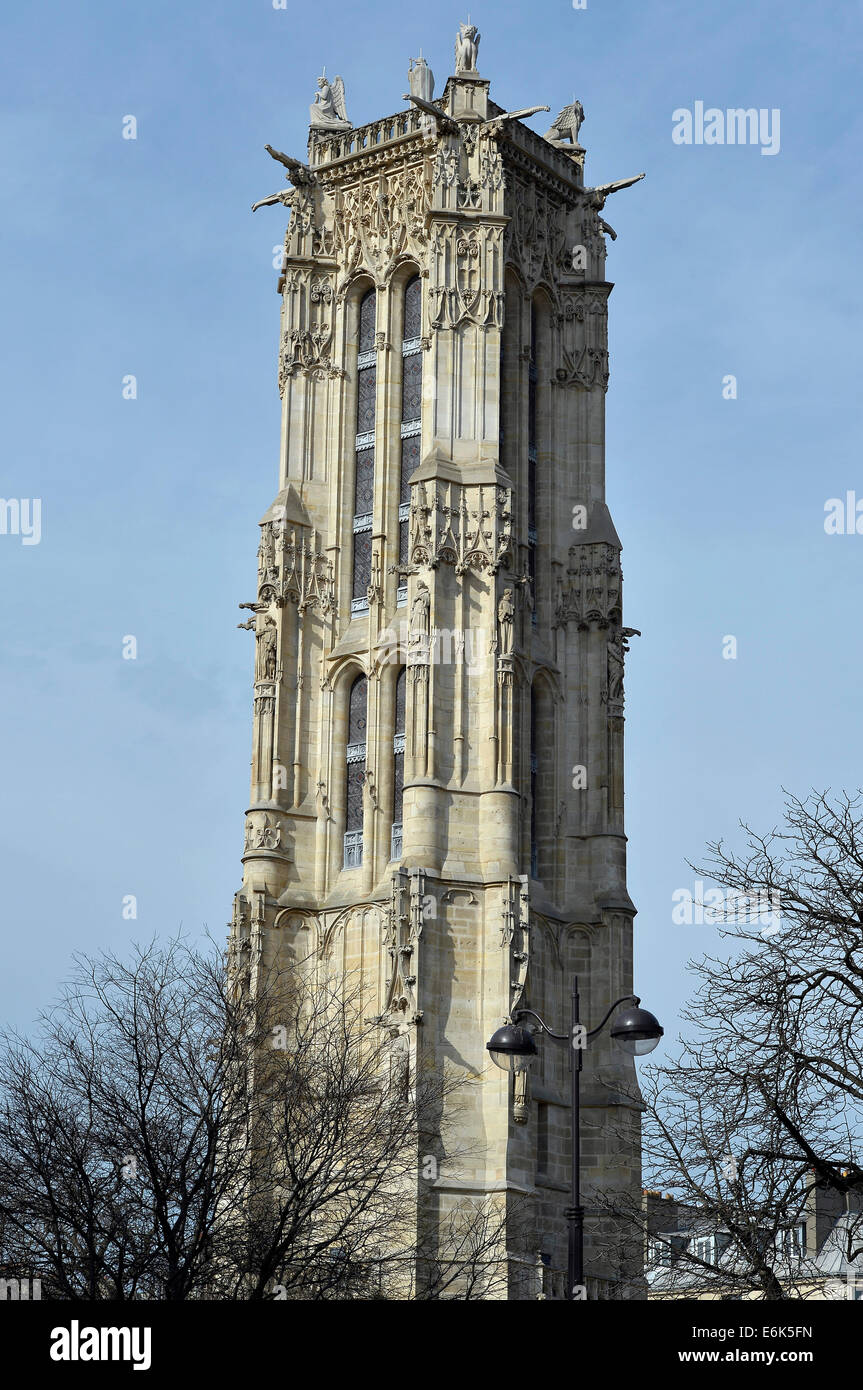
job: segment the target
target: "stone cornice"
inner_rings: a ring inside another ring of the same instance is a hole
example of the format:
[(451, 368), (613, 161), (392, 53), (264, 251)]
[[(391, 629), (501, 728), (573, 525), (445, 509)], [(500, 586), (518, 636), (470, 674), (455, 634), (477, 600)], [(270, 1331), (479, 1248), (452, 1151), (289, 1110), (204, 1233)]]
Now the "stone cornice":
[(402, 157), (410, 153), (421, 159), (427, 154), (425, 143), (428, 137), (418, 130), (378, 145), (355, 152), (317, 167), (315, 171), (323, 187), (339, 184), (356, 173), (366, 172), (400, 162), (408, 162)]
[[(508, 122), (506, 128), (498, 137), (506, 164), (528, 175), (548, 189), (556, 192), (575, 207), (584, 190), (580, 177), (576, 178), (572, 176), (575, 167), (566, 155), (562, 155), (540, 137), (519, 121)], [(521, 135), (532, 137), (524, 143), (517, 137)]]

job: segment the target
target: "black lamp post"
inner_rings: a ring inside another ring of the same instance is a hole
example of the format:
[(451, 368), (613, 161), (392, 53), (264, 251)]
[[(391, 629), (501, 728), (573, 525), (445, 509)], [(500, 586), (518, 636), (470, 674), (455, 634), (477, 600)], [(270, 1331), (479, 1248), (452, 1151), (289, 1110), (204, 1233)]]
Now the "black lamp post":
[(645, 1055), (656, 1047), (664, 1031), (653, 1014), (641, 1008), (638, 996), (625, 996), (614, 1003), (596, 1028), (588, 1031), (581, 1029), (578, 977), (574, 977), (571, 998), (571, 1027), (569, 1033), (554, 1033), (534, 1010), (517, 1010), (510, 1021), (496, 1031), (486, 1045), (493, 1061), (504, 1071), (517, 1072), (529, 1067), (538, 1053), (532, 1032), (518, 1023), (521, 1018), (533, 1017), (543, 1032), (556, 1041), (571, 1042), (570, 1060), (572, 1121), (571, 1164), (571, 1202), (565, 1213), (568, 1227), (568, 1277), (567, 1300), (576, 1300), (576, 1290), (584, 1285), (584, 1209), (581, 1202), (580, 1147), (580, 1080), (585, 1044), (600, 1033), (616, 1009), (623, 1004), (630, 1005), (616, 1019), (610, 1031), (616, 1042), (631, 1056)]

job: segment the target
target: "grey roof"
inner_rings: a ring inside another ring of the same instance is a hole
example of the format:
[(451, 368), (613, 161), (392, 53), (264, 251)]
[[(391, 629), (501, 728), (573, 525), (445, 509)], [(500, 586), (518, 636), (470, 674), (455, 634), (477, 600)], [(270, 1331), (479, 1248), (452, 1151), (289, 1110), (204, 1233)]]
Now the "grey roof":
[(605, 502), (595, 502), (590, 512), (587, 528), (582, 531), (575, 531), (573, 544), (579, 545), (602, 543), (609, 544), (618, 550), (622, 550), (622, 545), (615, 528), (608, 508)]

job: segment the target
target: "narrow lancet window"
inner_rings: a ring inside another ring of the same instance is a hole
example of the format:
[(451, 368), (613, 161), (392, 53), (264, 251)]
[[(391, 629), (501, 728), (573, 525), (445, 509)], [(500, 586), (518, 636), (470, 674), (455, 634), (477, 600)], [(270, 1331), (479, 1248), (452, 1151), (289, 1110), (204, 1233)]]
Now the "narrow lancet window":
[(395, 689), (395, 712), (393, 746), (394, 767), (393, 784), (393, 814), (391, 840), (391, 860), (401, 859), (403, 839), (403, 804), (405, 736), (406, 686), (406, 673), (403, 667), (398, 676)]
[(539, 878), (537, 821), (538, 779), (538, 712), (536, 691), (531, 687), (530, 706), (530, 766), (529, 770), (530, 784), (530, 874), (532, 878)]
[(538, 330), (536, 304), (531, 304), (531, 317), (530, 359), (528, 369), (528, 456), (527, 460), (528, 544), (528, 571), (532, 601), (532, 623), (536, 627), (536, 557), (537, 535), (536, 523), (537, 479), (537, 430)]
[(366, 765), (367, 713), (367, 679), (359, 675), (352, 685), (349, 696), (348, 723), (348, 738), (346, 751), (345, 796), (346, 814), (344, 840), (344, 869), (360, 867), (363, 861), (363, 834), (364, 788)]
[(360, 303), (357, 372), (357, 402), (355, 456), (355, 486), (353, 528), (353, 556), (352, 613), (362, 613), (368, 610), (368, 589), (371, 579), (374, 490), (375, 420), (376, 404), (376, 354), (375, 347), (376, 291), (369, 290)]
[(402, 351), (401, 459), (400, 466), (399, 523), (399, 566), (402, 571), (396, 600), (401, 607), (407, 600), (407, 589), (403, 572), (408, 563), (408, 539), (410, 492), (410, 480), (420, 461), (421, 408), (422, 398), (422, 356), (421, 337), (422, 315), (422, 293), (420, 276), (416, 276), (405, 286)]

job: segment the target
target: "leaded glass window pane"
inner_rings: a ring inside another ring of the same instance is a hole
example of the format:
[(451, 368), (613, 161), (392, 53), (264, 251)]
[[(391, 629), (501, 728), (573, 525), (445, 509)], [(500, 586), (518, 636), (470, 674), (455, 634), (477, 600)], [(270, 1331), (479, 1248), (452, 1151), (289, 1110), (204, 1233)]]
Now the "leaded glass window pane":
[[(355, 456), (355, 480), (352, 595), (354, 604), (365, 606), (371, 575), (372, 553), (372, 537), (370, 527), (363, 525), (356, 530), (356, 523), (370, 517), (374, 508), (374, 445), (376, 402), (376, 369), (374, 365), (360, 366), (357, 375), (357, 400), (356, 433), (358, 446)], [(369, 290), (360, 303), (359, 348), (360, 354), (374, 351), (375, 342), (376, 293)]]
[(366, 678), (362, 675), (353, 684), (350, 693), (349, 706), (348, 745), (365, 744), (366, 740)]
[(357, 517), (372, 513), (374, 498), (374, 447), (356, 451), (355, 500), (354, 513)]
[(394, 731), (396, 735), (405, 734), (406, 702), (406, 672), (404, 667), (400, 672), (396, 682), (395, 699), (395, 726)]
[(537, 805), (537, 776), (538, 760), (537, 737), (537, 701), (533, 690), (531, 690), (530, 707), (530, 828), (531, 850), (531, 872), (534, 877), (538, 877)]
[(363, 826), (363, 790), (365, 775), (365, 760), (367, 713), (367, 681), (363, 675), (354, 681), (349, 694), (346, 783), (345, 865), (349, 867), (362, 862), (362, 850), (360, 836)]
[(372, 533), (370, 527), (354, 533), (353, 593), (352, 598), (357, 599), (365, 599), (371, 578), (372, 542)]
[(375, 342), (376, 296), (375, 290), (370, 290), (363, 298), (360, 305), (359, 344), (359, 352), (374, 350)]
[(400, 753), (394, 756), (394, 791), (393, 814), (393, 824), (402, 824), (403, 806), (404, 772), (404, 755)]
[(348, 765), (347, 774), (347, 797), (346, 828), (347, 832), (363, 830), (363, 789), (365, 774), (364, 765), (356, 763)]
[(408, 283), (405, 291), (403, 336), (405, 340), (420, 338), (422, 331), (422, 321), (421, 310), (422, 302), (421, 279), (417, 276)]
[(532, 371), (529, 379), (528, 398), (529, 414), (528, 425), (528, 442), (530, 450), (535, 451), (537, 442), (537, 422), (536, 417), (537, 395), (536, 378)]
[(410, 502), (410, 479), (419, 465), (420, 459), (420, 438), (417, 434), (401, 441), (401, 479), (400, 504), (406, 504)]
[(363, 859), (363, 840), (362, 831), (347, 831), (344, 836), (344, 856), (343, 865), (345, 869), (350, 869), (361, 867)]
[(402, 423), (417, 421), (421, 418), (422, 380), (423, 359), (421, 353), (415, 353), (403, 357), (402, 421)]
[(356, 433), (361, 435), (375, 430), (376, 372), (375, 367), (363, 368), (358, 373), (357, 406), (357, 416)]

